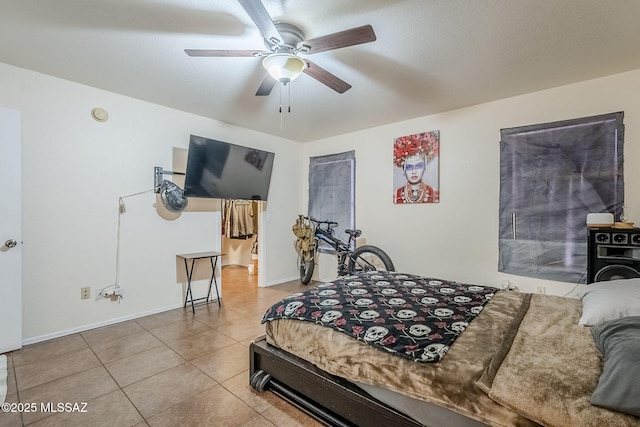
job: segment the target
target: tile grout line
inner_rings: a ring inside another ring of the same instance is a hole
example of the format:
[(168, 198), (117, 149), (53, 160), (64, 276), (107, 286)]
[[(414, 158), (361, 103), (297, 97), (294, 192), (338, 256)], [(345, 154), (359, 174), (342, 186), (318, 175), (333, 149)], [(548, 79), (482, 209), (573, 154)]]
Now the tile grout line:
[[(11, 353), (11, 364), (14, 381), (15, 386), (16, 390), (16, 394), (18, 402), (21, 402), (20, 394), (20, 390), (19, 390), (16, 371), (16, 367), (13, 358), (13, 350)], [(20, 412), (20, 421), (22, 425), (23, 427), (24, 425), (23, 412)]]
[[(100, 358), (94, 350), (93, 348), (86, 340), (82, 335), (80, 335), (83, 340), (98, 360), (111, 379), (112, 379), (120, 391), (131, 404), (136, 411), (140, 416), (147, 426), (149, 426), (149, 423), (129, 397), (120, 385), (116, 380)], [(108, 392), (102, 395), (97, 396), (90, 400), (94, 400), (107, 394), (111, 392)]]

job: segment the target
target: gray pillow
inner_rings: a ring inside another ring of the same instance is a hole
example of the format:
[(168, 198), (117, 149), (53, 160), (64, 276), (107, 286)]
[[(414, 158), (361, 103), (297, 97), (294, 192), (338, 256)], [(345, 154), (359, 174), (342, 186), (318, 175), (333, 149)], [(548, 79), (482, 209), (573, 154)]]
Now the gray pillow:
[(622, 412), (640, 417), (640, 316), (631, 316), (605, 322), (592, 328), (592, 333), (597, 347), (604, 357), (604, 367), (596, 388), (591, 397), (591, 404)]

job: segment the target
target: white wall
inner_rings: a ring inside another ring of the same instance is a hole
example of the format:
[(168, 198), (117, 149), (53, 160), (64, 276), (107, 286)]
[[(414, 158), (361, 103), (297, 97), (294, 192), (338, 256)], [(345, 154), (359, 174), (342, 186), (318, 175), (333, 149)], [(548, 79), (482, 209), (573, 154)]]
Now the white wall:
[(247, 239), (232, 239), (223, 236), (222, 241), (222, 251), (226, 254), (223, 265), (241, 265), (246, 267), (248, 264), (252, 263), (252, 257), (251, 250), (256, 237), (254, 237)]
[[(640, 224), (640, 96), (640, 70), (317, 141), (301, 144), (3, 64), (0, 64), (0, 106), (21, 111), (23, 122), (23, 294), (24, 338), (27, 343), (182, 305), (182, 268), (174, 254), (215, 248), (221, 244), (218, 234), (219, 207), (195, 202), (177, 219), (155, 210), (156, 198), (151, 192), (125, 199), (126, 211), (122, 216), (120, 281), (126, 292), (122, 303), (80, 299), (80, 287), (91, 286), (92, 291), (114, 283), (118, 197), (152, 188), (152, 167), (176, 168), (183, 164), (190, 133), (277, 152), (269, 199), (262, 217), (260, 252), (267, 258), (259, 265), (262, 286), (297, 278), (291, 228), (298, 212), (305, 212), (308, 157), (356, 149), (356, 217), (368, 243), (380, 245), (392, 256), (398, 270), (464, 281), (497, 285), (506, 278), (525, 291), (533, 291), (540, 281), (497, 272), (497, 243), (499, 180), (499, 130), (503, 128), (620, 111), (624, 111), (626, 128), (625, 161), (626, 204), (631, 218)], [(436, 129), (441, 130), (441, 203), (414, 206), (392, 204), (392, 143), (394, 137)], [(99, 123), (89, 117), (91, 108), (104, 107), (111, 115), (109, 122)], [(321, 278), (335, 278), (335, 266), (330, 258), (321, 259)], [(564, 294), (572, 288), (570, 284), (546, 281), (547, 293)]]
[[(509, 280), (522, 290), (533, 292), (542, 284), (550, 294), (565, 294), (573, 288), (572, 284), (534, 279), (497, 272), (498, 254), (499, 153), (500, 129), (621, 111), (625, 112), (625, 198), (628, 213), (636, 223), (640, 223), (640, 95), (640, 70), (507, 99), (317, 141), (305, 145), (305, 164), (309, 157), (356, 149), (356, 227), (361, 228), (368, 243), (380, 246), (390, 254), (398, 271), (428, 275), (434, 277), (499, 286), (502, 280)], [(440, 129), (441, 141), (440, 172), (440, 204), (393, 205), (392, 151), (393, 137)], [(320, 277), (329, 280), (335, 273), (335, 262), (327, 255), (322, 255)]]
[[(0, 106), (22, 111), (23, 236), (23, 339), (28, 343), (182, 305), (184, 266), (175, 258), (178, 253), (220, 249), (219, 204), (195, 203), (179, 216), (156, 210), (156, 196), (149, 192), (125, 199), (126, 212), (121, 217), (121, 257), (119, 282), (126, 292), (120, 303), (94, 299), (96, 290), (114, 283), (118, 202), (120, 196), (152, 189), (154, 165), (170, 170), (185, 164), (185, 155), (191, 133), (276, 152), (271, 188), (264, 218), (263, 231), (272, 237), (262, 249), (266, 260), (261, 284), (273, 284), (296, 276), (296, 254), (291, 248), (291, 226), (301, 204), (302, 148), (301, 144), (22, 69), (0, 63)], [(103, 107), (111, 116), (105, 124), (94, 121), (89, 113), (93, 107)], [(80, 287), (92, 287), (92, 299), (80, 300)], [(210, 273), (205, 263), (196, 275), (205, 276)]]

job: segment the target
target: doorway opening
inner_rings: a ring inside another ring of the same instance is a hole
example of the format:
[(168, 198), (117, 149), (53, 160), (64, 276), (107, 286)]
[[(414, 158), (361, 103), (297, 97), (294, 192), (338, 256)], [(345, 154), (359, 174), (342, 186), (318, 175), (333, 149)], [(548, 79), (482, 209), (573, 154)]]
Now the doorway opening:
[(222, 202), (222, 230), (221, 251), (224, 255), (222, 267), (228, 267), (229, 272), (241, 270), (248, 276), (247, 280), (255, 282), (256, 286), (264, 286), (264, 264), (260, 262), (264, 257), (263, 251), (265, 246), (261, 239), (265, 237), (263, 216), (265, 207), (263, 201), (228, 200)]

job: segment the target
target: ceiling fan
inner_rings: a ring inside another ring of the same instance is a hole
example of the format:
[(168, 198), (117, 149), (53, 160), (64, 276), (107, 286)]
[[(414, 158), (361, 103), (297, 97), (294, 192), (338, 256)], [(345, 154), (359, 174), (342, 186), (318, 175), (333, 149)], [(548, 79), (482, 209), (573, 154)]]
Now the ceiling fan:
[(344, 93), (352, 86), (331, 73), (305, 58), (301, 58), (299, 54), (309, 55), (317, 53), (375, 41), (376, 36), (371, 25), (366, 25), (307, 40), (305, 40), (303, 31), (297, 26), (284, 22), (274, 22), (260, 0), (238, 0), (263, 35), (265, 44), (268, 50), (209, 50), (185, 49), (186, 54), (193, 57), (263, 57), (263, 66), (267, 71), (257, 91), (255, 96), (265, 96), (270, 94), (273, 88), (278, 81), (285, 85), (296, 78), (302, 73), (306, 74), (339, 93)]

